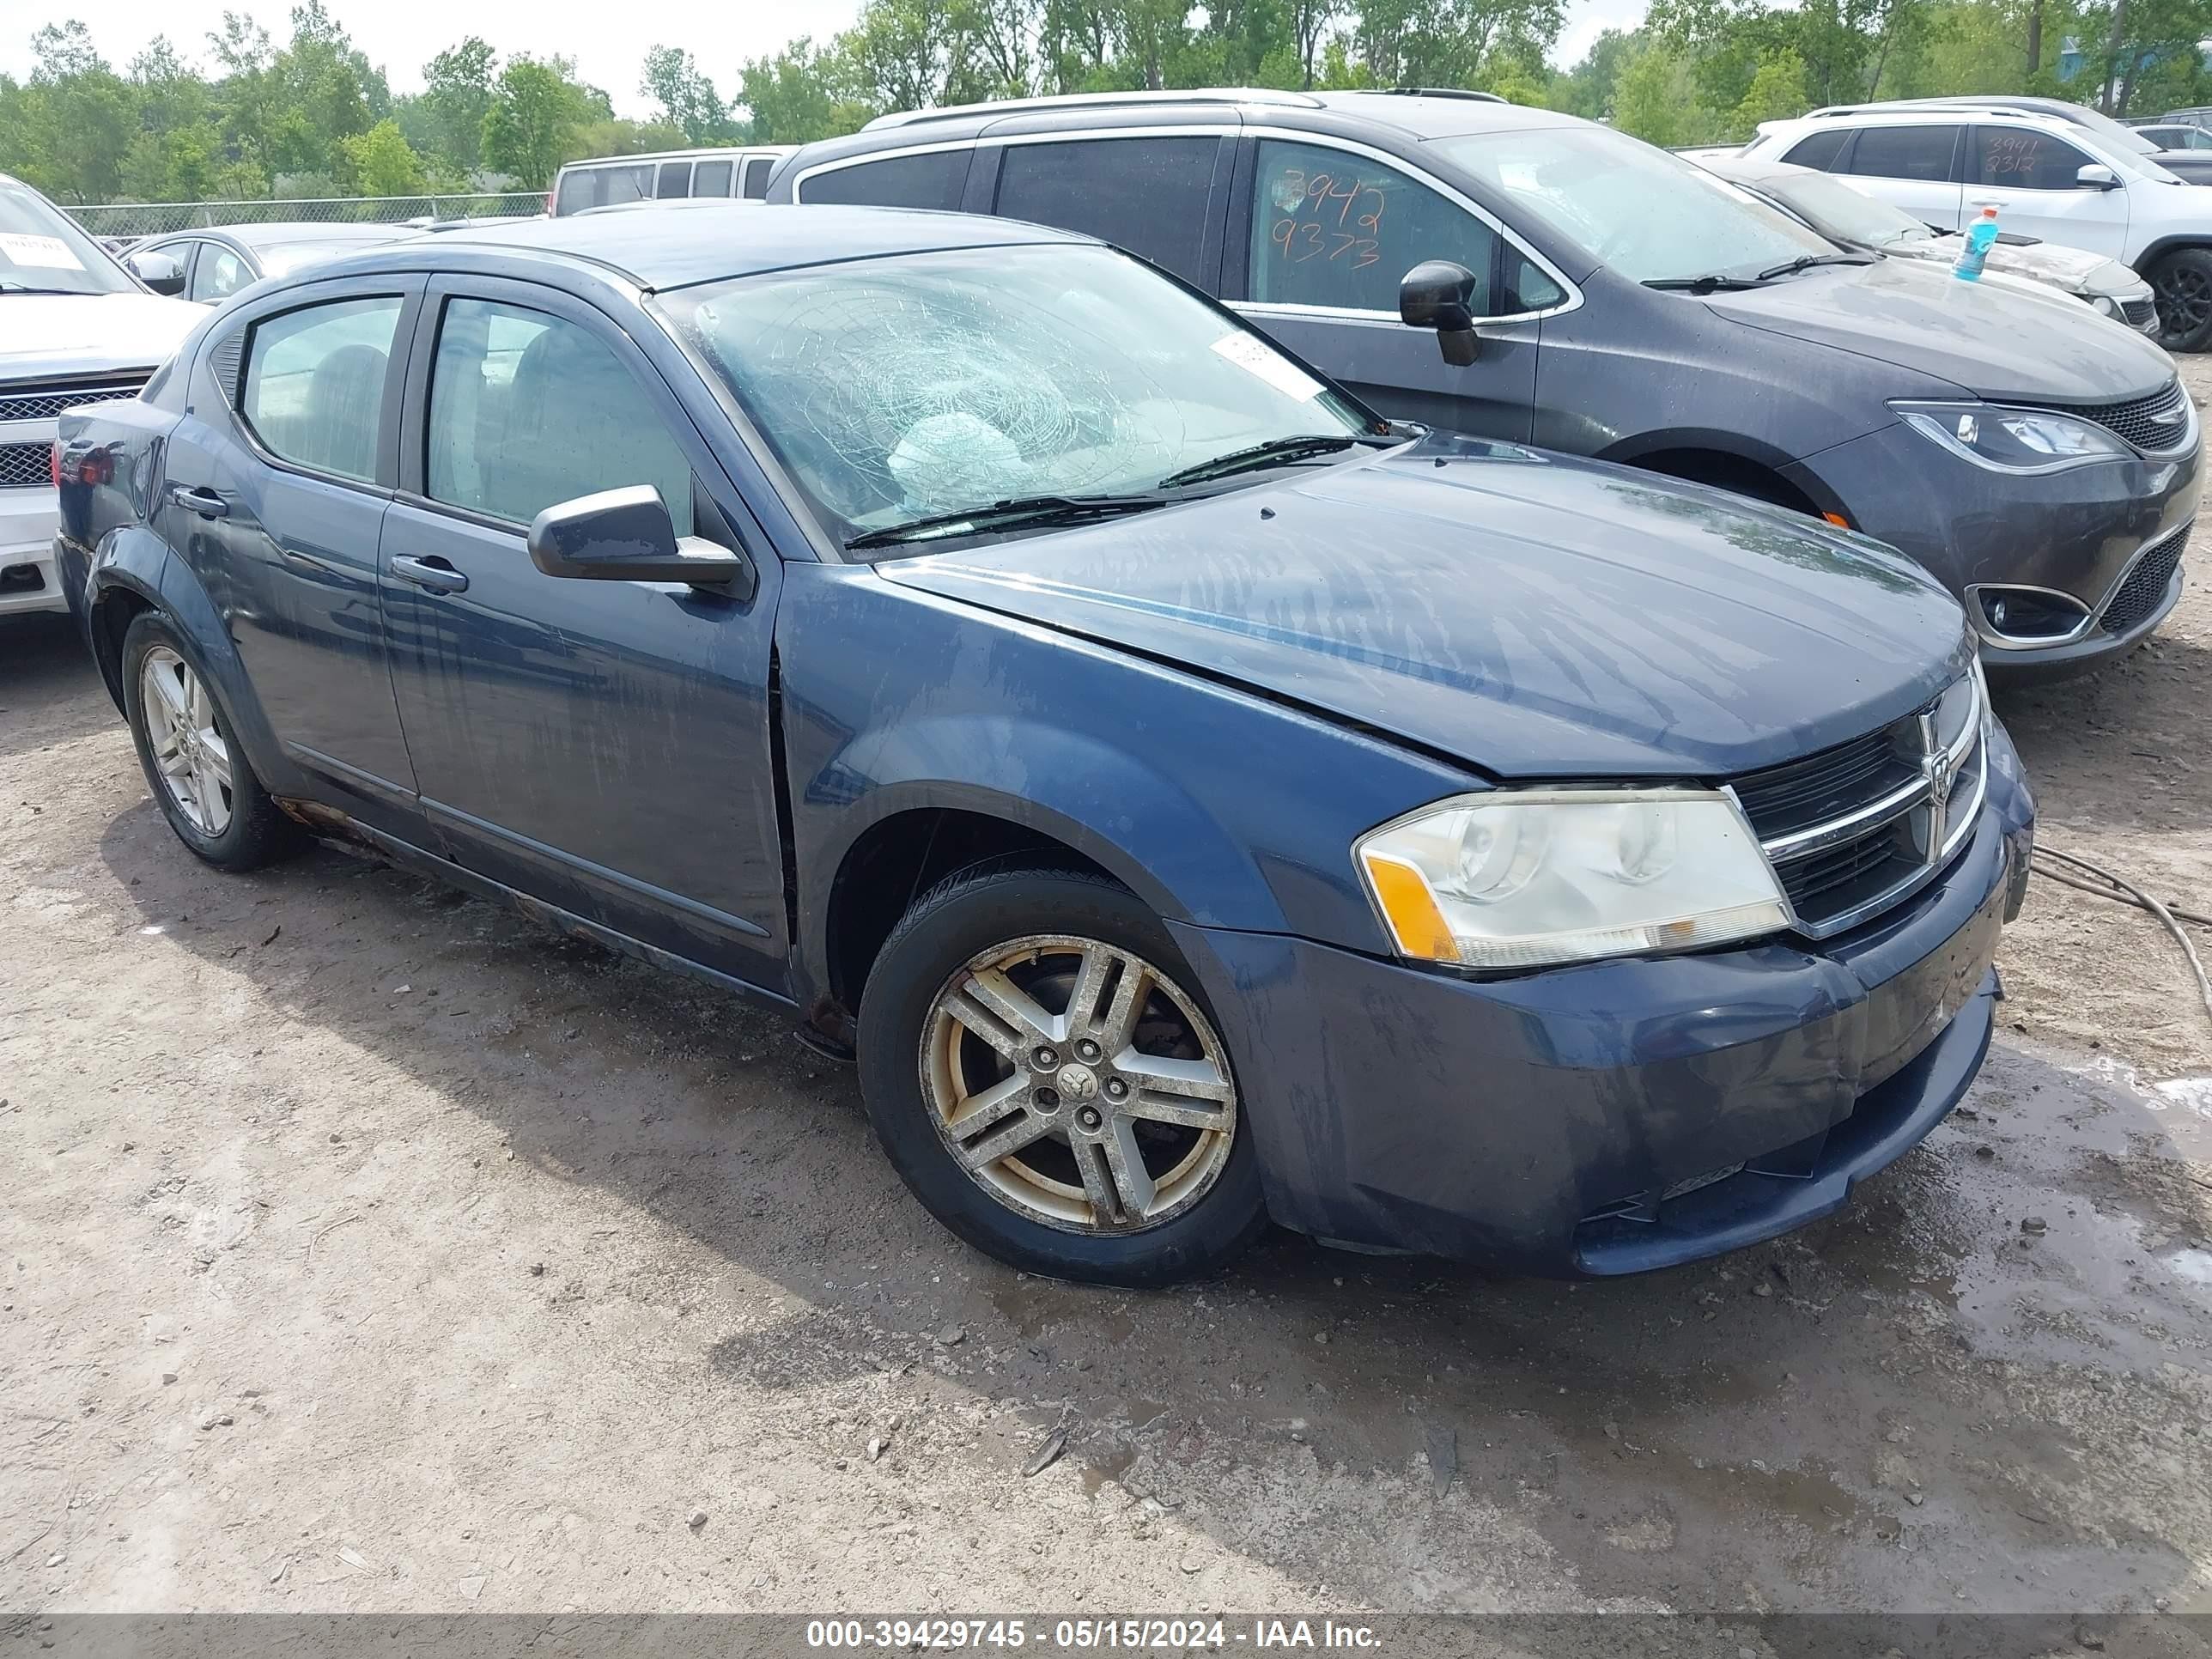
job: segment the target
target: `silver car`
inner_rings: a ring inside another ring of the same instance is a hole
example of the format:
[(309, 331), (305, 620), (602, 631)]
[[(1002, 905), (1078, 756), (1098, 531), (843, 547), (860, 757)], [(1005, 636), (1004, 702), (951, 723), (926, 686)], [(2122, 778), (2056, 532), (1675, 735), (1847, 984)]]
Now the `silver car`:
[[(1963, 233), (1941, 231), (1829, 173), (1773, 160), (1723, 154), (1695, 158), (1705, 169), (1771, 202), (1833, 240), (1897, 257), (1951, 265), (1966, 246)], [(2149, 283), (2117, 260), (2002, 231), (1986, 257), (1985, 271), (2058, 289), (2149, 337), (2157, 337), (2160, 323)]]

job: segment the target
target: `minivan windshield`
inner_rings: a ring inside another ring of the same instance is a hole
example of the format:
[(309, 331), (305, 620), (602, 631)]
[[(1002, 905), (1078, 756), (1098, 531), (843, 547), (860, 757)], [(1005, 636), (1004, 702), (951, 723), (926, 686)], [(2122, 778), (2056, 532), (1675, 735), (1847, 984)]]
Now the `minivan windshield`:
[(1160, 505), (1205, 480), (1210, 489), (1285, 465), (1321, 465), (1380, 439), (1372, 418), (1236, 320), (1119, 252), (1089, 244), (1036, 244), (896, 255), (714, 282), (663, 294), (657, 303), (679, 334), (726, 383), (829, 531), (847, 544), (901, 541), (913, 552), (943, 537), (1083, 521), (1083, 515)]
[(1709, 276), (1753, 281), (1764, 270), (1837, 252), (1836, 245), (1771, 206), (1755, 200), (1690, 162), (1607, 128), (1583, 125), (1474, 134), (1431, 140), (1426, 146), (1491, 187), (1493, 191), (1622, 276), (1644, 283), (1687, 283)]
[(96, 243), (71, 220), (36, 191), (9, 179), (0, 179), (0, 297), (11, 293), (55, 293), (94, 295), (136, 292), (136, 284)]

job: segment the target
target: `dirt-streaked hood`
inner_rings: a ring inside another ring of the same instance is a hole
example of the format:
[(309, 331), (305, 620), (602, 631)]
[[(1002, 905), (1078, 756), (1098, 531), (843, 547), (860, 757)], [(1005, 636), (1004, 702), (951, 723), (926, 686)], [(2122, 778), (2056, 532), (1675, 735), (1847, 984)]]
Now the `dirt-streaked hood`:
[(887, 580), (1046, 624), (1222, 678), (1513, 777), (1720, 776), (1793, 758), (1856, 735), (1917, 706), (1966, 667), (1964, 623), (1955, 603), (1929, 576), (1897, 555), (1784, 512), (1629, 470), (1468, 440), (1435, 439), (1389, 456), (1285, 475), (1285, 481), (1080, 529), (882, 563)]

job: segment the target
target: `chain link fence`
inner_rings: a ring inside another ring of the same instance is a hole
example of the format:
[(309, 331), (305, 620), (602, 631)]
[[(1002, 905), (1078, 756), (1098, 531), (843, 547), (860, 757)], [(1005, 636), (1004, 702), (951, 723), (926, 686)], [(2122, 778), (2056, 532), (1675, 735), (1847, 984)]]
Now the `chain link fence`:
[(142, 236), (246, 223), (307, 222), (313, 222), (401, 223), (419, 220), (426, 222), (473, 217), (528, 216), (545, 212), (546, 198), (541, 191), (444, 194), (403, 197), (124, 204), (79, 206), (64, 209), (88, 233), (104, 237)]

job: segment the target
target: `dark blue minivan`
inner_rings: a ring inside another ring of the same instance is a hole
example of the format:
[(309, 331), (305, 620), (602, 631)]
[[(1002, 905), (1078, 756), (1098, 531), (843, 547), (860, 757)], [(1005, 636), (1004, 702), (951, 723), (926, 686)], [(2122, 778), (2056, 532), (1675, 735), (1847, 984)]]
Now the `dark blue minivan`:
[(1145, 1285), (1218, 1267), (1272, 1219), (1330, 1242), (1589, 1275), (1662, 1267), (1773, 1235), (1824, 1212), (1929, 1131), (1967, 1089), (1991, 1036), (1995, 945), (2026, 884), (2033, 806), (1958, 605), (1915, 564), (1849, 532), (1647, 473), (1392, 426), (1200, 295), (1087, 238), (977, 216), (704, 204), (404, 241), (246, 291), (207, 320), (140, 398), (68, 415), (58, 451), (66, 589), (171, 826), (202, 860), (245, 871), (310, 833), (347, 839), (608, 945), (792, 1012), (814, 1044), (854, 1054), (881, 1143), (917, 1197), (964, 1239), (1031, 1272)]

